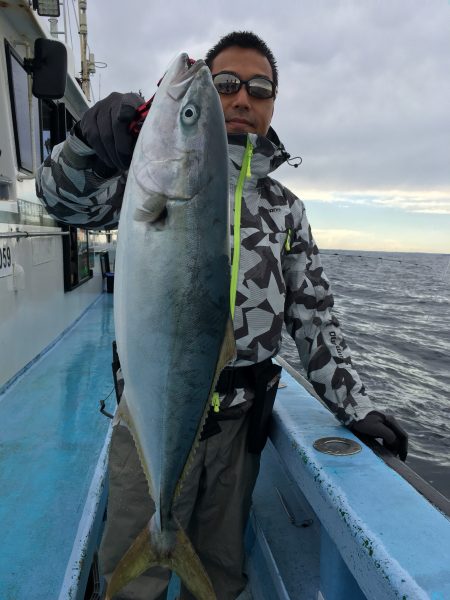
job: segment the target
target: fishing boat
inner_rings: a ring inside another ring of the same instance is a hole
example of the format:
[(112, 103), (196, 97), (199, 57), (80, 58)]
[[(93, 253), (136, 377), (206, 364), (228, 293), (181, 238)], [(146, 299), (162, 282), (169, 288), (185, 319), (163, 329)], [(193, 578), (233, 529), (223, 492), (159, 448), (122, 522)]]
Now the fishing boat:
[[(56, 40), (60, 7), (57, 2), (29, 4), (27, 0), (7, 0), (0, 7), (0, 31), (2, 42), (0, 49), (0, 302), (4, 312), (0, 324), (0, 337), (4, 351), (0, 369), (0, 538), (0, 598), (56, 598), (61, 567), (64, 574), (79, 525), (79, 509), (85, 506), (94, 472), (109, 430), (109, 421), (97, 418), (98, 406), (89, 407), (91, 400), (80, 388), (74, 358), (97, 353), (98, 341), (72, 347), (66, 358), (76, 370), (69, 372), (56, 360), (34, 384), (30, 375), (39, 373), (48, 356), (61, 357), (58, 344), (81, 324), (80, 319), (101, 295), (104, 285), (100, 263), (102, 247), (107, 246), (106, 236), (95, 236), (74, 227), (62, 227), (49, 216), (35, 193), (35, 170), (56, 143), (60, 142), (90, 104), (86, 94), (89, 64), (86, 56), (81, 83), (76, 77), (72, 49)], [(86, 588), (89, 575), (96, 569), (93, 550), (80, 567), (80, 586)], [(99, 529), (107, 495), (96, 508)], [(79, 3), (81, 29), (83, 34), (85, 5)], [(50, 31), (40, 13), (50, 15)], [(50, 72), (42, 72), (42, 64), (47, 61)], [(60, 378), (61, 389), (54, 388), (55, 378)], [(70, 524), (74, 516), (77, 523), (74, 531)], [(25, 391), (24, 385), (33, 385), (33, 390)]]
[[(39, 78), (37, 57), (49, 48), (35, 40), (57, 41), (59, 4), (8, 0), (1, 4), (0, 29), (4, 42), (0, 50), (0, 289), (2, 357), (0, 364), (0, 600), (97, 600), (105, 593), (97, 558), (108, 505), (107, 457), (112, 421), (99, 412), (115, 413), (114, 385), (111, 370), (111, 345), (114, 338), (112, 276), (105, 249), (114, 250), (109, 237), (56, 223), (35, 195), (34, 172), (54, 144), (60, 142), (89, 105), (89, 73), (95, 60), (86, 57), (86, 39), (82, 39), (82, 77), (76, 75), (70, 47), (66, 47), (68, 62), (67, 84), (60, 97)], [(376, 443), (370, 449), (337, 422), (315, 396), (310, 384), (281, 359), (283, 375), (275, 407), (269, 443), (265, 448), (246, 535), (249, 584), (254, 600), (362, 600), (415, 599), (448, 600), (450, 596), (450, 503)], [(80, 0), (80, 33), (86, 36), (86, 1)], [(176, 598), (180, 581), (173, 575), (168, 592), (169, 600)], [(46, 4), (52, 15), (49, 30), (40, 17)], [(32, 94), (42, 81), (39, 99)]]

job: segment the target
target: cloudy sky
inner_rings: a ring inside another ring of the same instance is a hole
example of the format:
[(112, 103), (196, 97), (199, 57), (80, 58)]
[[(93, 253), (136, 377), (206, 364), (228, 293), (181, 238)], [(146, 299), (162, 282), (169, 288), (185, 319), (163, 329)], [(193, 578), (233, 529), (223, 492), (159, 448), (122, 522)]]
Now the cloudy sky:
[(315, 237), (322, 248), (370, 249), (384, 251), (417, 251), (450, 253), (450, 0), (282, 0), (276, 3), (265, 0), (226, 1), (129, 0), (125, 3), (97, 0), (88, 2), (89, 43), (97, 61), (107, 62), (107, 69), (98, 70), (92, 81), (94, 98), (103, 97), (112, 91), (141, 91), (148, 98), (168, 63), (179, 50), (199, 59), (223, 35), (234, 29), (249, 29), (261, 36), (272, 49), (279, 63), (280, 81), (273, 125), (288, 151), (303, 158), (301, 168), (281, 167), (275, 175), (305, 201)]

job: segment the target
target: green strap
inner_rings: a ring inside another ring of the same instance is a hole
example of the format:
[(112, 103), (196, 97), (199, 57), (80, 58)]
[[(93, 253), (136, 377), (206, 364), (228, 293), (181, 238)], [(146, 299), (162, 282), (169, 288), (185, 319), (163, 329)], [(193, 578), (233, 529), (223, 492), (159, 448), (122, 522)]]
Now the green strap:
[(292, 229), (288, 229), (286, 239), (284, 244), (286, 252), (290, 252), (291, 248), (292, 233)]
[(234, 248), (232, 262), (232, 266), (230, 290), (230, 307), (232, 319), (234, 317), (235, 307), (240, 256), (240, 236), (241, 214), (241, 207), (242, 195), (245, 179), (251, 177), (251, 161), (253, 153), (253, 146), (247, 136), (247, 143), (243, 158), (242, 164), (236, 187), (234, 201)]
[(211, 403), (213, 407), (213, 412), (218, 413), (220, 409), (220, 397), (218, 392), (213, 392)]

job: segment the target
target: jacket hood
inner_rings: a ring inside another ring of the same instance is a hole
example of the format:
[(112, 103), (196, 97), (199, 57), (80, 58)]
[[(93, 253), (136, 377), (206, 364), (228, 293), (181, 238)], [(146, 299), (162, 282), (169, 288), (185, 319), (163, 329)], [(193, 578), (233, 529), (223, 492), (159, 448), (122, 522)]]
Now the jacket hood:
[(275, 131), (270, 126), (267, 136), (263, 136), (251, 133), (247, 134), (228, 134), (228, 148), (230, 160), (237, 171), (240, 171), (244, 154), (248, 139), (250, 140), (254, 149), (251, 165), (252, 174), (259, 178), (267, 175), (275, 170), (282, 164), (288, 160), (290, 156), (286, 151), (284, 146), (279, 139)]

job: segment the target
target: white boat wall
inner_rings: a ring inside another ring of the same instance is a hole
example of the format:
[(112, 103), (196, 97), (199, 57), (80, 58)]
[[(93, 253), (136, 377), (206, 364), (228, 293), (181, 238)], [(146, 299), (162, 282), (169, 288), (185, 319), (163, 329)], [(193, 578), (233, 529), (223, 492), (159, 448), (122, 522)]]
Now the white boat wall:
[[(52, 39), (28, 3), (20, 0), (8, 0), (0, 9), (0, 166), (0, 305), (3, 309), (0, 324), (0, 339), (8, 346), (0, 362), (0, 389), (45, 348), (87, 308), (102, 290), (102, 279), (93, 253), (89, 251), (89, 234), (75, 228), (60, 227), (46, 212), (35, 192), (34, 170), (48, 154), (52, 146), (65, 138), (66, 133), (90, 105), (72, 71), (68, 74), (65, 95), (60, 100), (38, 99), (31, 95), (31, 76), (27, 74), (25, 59), (33, 57), (34, 41), (39, 38)], [(69, 70), (73, 71), (73, 58), (69, 47)]]

